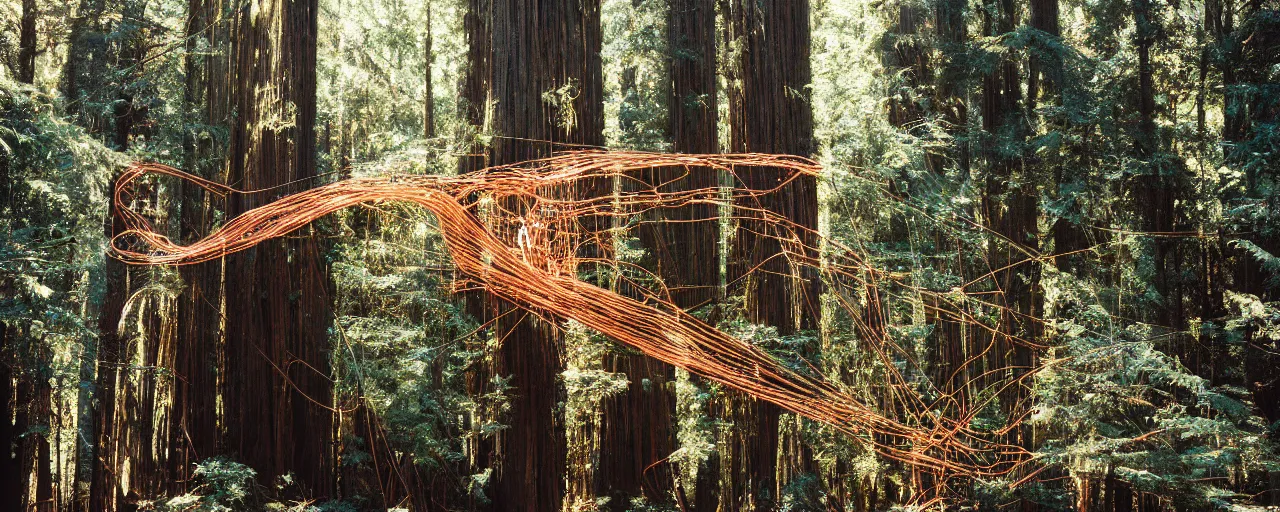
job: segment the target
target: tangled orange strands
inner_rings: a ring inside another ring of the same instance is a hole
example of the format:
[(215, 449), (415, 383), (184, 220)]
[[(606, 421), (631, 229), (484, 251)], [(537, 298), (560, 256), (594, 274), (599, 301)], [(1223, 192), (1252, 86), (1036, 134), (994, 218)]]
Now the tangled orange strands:
[[(677, 155), (630, 152), (581, 151), (455, 176), (396, 175), (348, 179), (291, 194), (241, 214), (201, 240), (183, 247), (155, 231), (144, 216), (131, 208), (136, 181), (147, 175), (165, 175), (192, 182), (221, 197), (247, 193), (159, 164), (134, 164), (119, 178), (113, 200), (126, 228), (112, 239), (112, 255), (126, 263), (188, 265), (216, 259), (290, 233), (330, 213), (361, 203), (402, 201), (420, 205), (435, 214), (455, 267), (480, 288), (533, 312), (576, 321), (654, 358), (865, 440), (881, 455), (947, 476), (1006, 475), (1030, 459), (1025, 449), (993, 440), (1001, 433), (980, 433), (967, 427), (973, 411), (950, 419), (937, 411), (946, 398), (927, 404), (892, 364), (887, 364), (895, 393), (903, 394), (899, 412), (907, 421), (890, 418), (828, 381), (790, 369), (769, 354), (694, 317), (660, 297), (647, 297), (645, 302), (578, 280), (574, 268), (583, 261), (577, 248), (589, 237), (606, 248), (610, 228), (591, 230), (579, 222), (586, 218), (631, 218), (643, 211), (702, 203), (722, 205), (731, 200), (733, 217), (763, 219), (783, 248), (783, 256), (795, 266), (821, 268), (830, 283), (861, 283), (865, 274), (874, 279), (890, 275), (865, 266), (853, 251), (843, 251), (824, 266), (799, 235), (805, 228), (769, 212), (743, 207), (743, 200), (774, 192), (799, 176), (817, 176), (821, 166), (805, 158), (761, 154)], [(648, 168), (683, 168), (688, 172), (730, 172), (745, 166), (778, 170), (777, 188), (766, 190), (733, 189), (727, 201), (719, 188), (672, 192), (644, 182), (635, 174)], [(567, 190), (615, 178), (625, 184), (604, 197), (578, 198)], [(888, 363), (884, 348), (892, 343), (881, 338), (869, 340)], [(521, 203), (524, 214), (504, 210), (502, 205)]]

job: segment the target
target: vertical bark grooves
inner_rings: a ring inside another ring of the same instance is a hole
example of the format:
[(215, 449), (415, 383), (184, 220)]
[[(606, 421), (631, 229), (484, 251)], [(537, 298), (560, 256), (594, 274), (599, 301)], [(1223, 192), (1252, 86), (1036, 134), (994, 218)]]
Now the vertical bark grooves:
[[(495, 137), (488, 154), (492, 166), (546, 156), (553, 151), (603, 145), (603, 82), (600, 52), (602, 32), (599, 0), (576, 2), (540, 2), (528, 0), (492, 0), (489, 21), (489, 96), (494, 101), (493, 130)], [(497, 374), (511, 377), (514, 397), (506, 423), (511, 426), (498, 435), (496, 451), (497, 480), (493, 497), (497, 510), (553, 510), (559, 508), (564, 490), (565, 444), (563, 416), (557, 412), (560, 385), (558, 379), (563, 367), (560, 344), (554, 327), (517, 313), (497, 322), (496, 333), (502, 344), (497, 357)], [(598, 180), (561, 193), (594, 196), (611, 193), (611, 181)], [(583, 241), (588, 255), (597, 255), (612, 243), (605, 241)], [(514, 307), (490, 296), (486, 308), (499, 314)], [(586, 231), (597, 232), (601, 218), (582, 218)], [(505, 204), (501, 206), (519, 214), (527, 213), (530, 204)], [(482, 48), (471, 47), (472, 52), (484, 52)], [(469, 74), (466, 91), (473, 85)]]
[[(626, 373), (631, 383), (626, 393), (606, 403), (601, 430), (599, 494), (611, 497), (610, 507), (615, 510), (626, 510), (632, 496), (644, 495), (650, 503), (666, 503), (675, 487), (673, 466), (665, 460), (675, 448), (675, 376), (673, 367), (641, 355), (610, 354), (605, 362), (605, 370)], [(666, 28), (669, 78), (668, 127), (675, 152), (694, 153), (717, 152), (714, 2), (707, 0), (676, 0), (668, 5)], [(648, 255), (646, 266), (663, 278), (675, 306), (687, 309), (703, 305), (716, 298), (719, 281), (718, 227), (716, 207), (709, 205), (693, 205), (679, 209), (655, 212), (638, 228), (638, 236)], [(716, 177), (707, 173), (691, 173), (681, 168), (657, 168), (643, 173), (643, 186), (662, 186), (661, 193), (716, 187)], [(622, 81), (635, 85), (635, 69), (629, 67)], [(701, 222), (666, 222), (696, 220)]]
[[(811, 80), (808, 2), (747, 2), (735, 0), (730, 21), (731, 38), (744, 44), (734, 64), (735, 81), (741, 84), (730, 91), (730, 146), (734, 152), (764, 152), (808, 156), (814, 152), (813, 121), (808, 89)], [(817, 294), (819, 281), (799, 266), (793, 266), (783, 258), (772, 258), (770, 263), (754, 272), (759, 278), (745, 284), (748, 314), (752, 320), (776, 326), (783, 335), (817, 327)], [(807, 177), (796, 180), (776, 193), (741, 206), (768, 209), (804, 226), (817, 226), (816, 179)], [(729, 279), (732, 283), (770, 256), (782, 252), (775, 238), (753, 235), (769, 228), (756, 220), (744, 220), (734, 240)], [(750, 188), (769, 188), (779, 179), (777, 173), (765, 167), (738, 170), (739, 185)]]
[[(275, 241), (227, 258), (225, 387), (222, 392), (225, 404), (226, 450), (256, 470), (261, 482), (275, 482), (277, 476), (292, 472), (298, 485), (285, 491), (306, 496), (333, 496), (334, 488), (332, 389), (327, 334), (330, 324), (330, 279), (322, 245), (314, 236), (315, 225), (295, 238)], [(239, 7), (233, 31), (234, 85), (231, 96), (236, 116), (231, 130), (229, 184), (263, 193), (237, 197), (229, 206), (232, 217), (281, 195), (316, 185), (315, 147), (317, 1), (269, 0)]]
[[(945, 393), (952, 393), (956, 398), (956, 406), (964, 408), (968, 402), (972, 368), (964, 370), (970, 349), (971, 338), (963, 321), (940, 313), (937, 317), (939, 347), (938, 360), (934, 374), (934, 382), (939, 384)], [(957, 87), (955, 77), (964, 72), (949, 58), (939, 59), (933, 81), (935, 88), (935, 101), (945, 133), (954, 136), (965, 134), (968, 130), (969, 104), (961, 87)], [(966, 43), (965, 1), (961, 0), (939, 0), (934, 7), (935, 32), (939, 40), (938, 47), (944, 55), (951, 55)], [(960, 173), (967, 176), (970, 169), (970, 154), (962, 137), (957, 137), (935, 156), (929, 158), (932, 171), (942, 176), (948, 171), (946, 162), (951, 161)], [(951, 236), (940, 230), (933, 235), (935, 250), (943, 253), (960, 247)], [(965, 265), (960, 263), (962, 259), (958, 253), (956, 257), (943, 259), (937, 263), (941, 271), (963, 275)], [(935, 299), (928, 299), (936, 302), (932, 305), (942, 312), (947, 307)]]
[(22, 11), (19, 26), (19, 39), (17, 59), (16, 80), (30, 84), (34, 82), (35, 70), (35, 58), (37, 54), (37, 39), (36, 24), (38, 13), (36, 0), (22, 0), (21, 5)]
[[(483, 130), (490, 91), (491, 38), (490, 32), (492, 0), (468, 0), (463, 19), (463, 27), (467, 48), (467, 61), (461, 81), (459, 104), (461, 120), (477, 133)], [(471, 472), (477, 473), (496, 468), (496, 441), (492, 435), (474, 435), (467, 438), (466, 451)], [(489, 387), (496, 368), (483, 358), (466, 371), (465, 384), (467, 395), (476, 398), (485, 396), (495, 391)], [(480, 291), (464, 291), (459, 294), (467, 313), (483, 324), (489, 321), (495, 308), (489, 307), (489, 302), (497, 301)], [(465, 173), (485, 168), (488, 160), (487, 149), (474, 138), (466, 148), (467, 154), (459, 158), (459, 173)], [(488, 408), (477, 407), (469, 421), (471, 431), (479, 431), (485, 423), (498, 420)], [(469, 507), (479, 510), (487, 510), (492, 503), (474, 499), (475, 493), (470, 493)], [(485, 494), (491, 496), (493, 491), (485, 488)], [(455, 272), (455, 279), (461, 275)]]
[[(668, 128), (675, 152), (708, 154), (719, 152), (716, 29), (716, 0), (671, 0), (668, 7), (667, 37), (671, 91), (667, 101)], [(693, 205), (667, 214), (682, 220), (718, 219), (701, 222), (679, 222), (662, 225), (663, 232), (649, 234), (655, 241), (644, 245), (658, 249), (654, 253), (660, 274), (668, 285), (678, 287), (672, 294), (673, 303), (682, 308), (693, 308), (718, 298), (723, 292), (720, 288), (720, 227), (716, 207), (709, 205)], [(714, 511), (718, 500), (721, 468), (719, 454), (712, 454), (698, 470), (692, 503), (695, 511)], [(675, 185), (694, 189), (715, 186), (714, 177), (706, 173), (695, 173)], [(668, 182), (670, 176), (658, 175), (649, 183)]]
[[(174, 349), (174, 381), (169, 429), (171, 453), (168, 470), (171, 494), (191, 490), (194, 464), (221, 451), (218, 427), (218, 379), (222, 348), (223, 263), (219, 261), (179, 268), (185, 287), (177, 305), (179, 345)], [(207, 127), (203, 129), (192, 128), (184, 138), (185, 165), (192, 173), (218, 181), (225, 150), (214, 134), (214, 128), (225, 126), (230, 105), (226, 53), (229, 48), (227, 23), (218, 21), (226, 4), (221, 0), (189, 0), (186, 31), (188, 35), (184, 100), (190, 116), (189, 125)], [(198, 239), (212, 228), (216, 205), (203, 189), (184, 182), (181, 192), (179, 237), (186, 242)], [(204, 39), (212, 51), (194, 52), (198, 38)]]
[(435, 137), (435, 107), (432, 74), (434, 66), (431, 0), (425, 0), (426, 18), (424, 28), (425, 32), (424, 41), (424, 59), (423, 134), (424, 138), (430, 139)]
[[(736, 48), (729, 82), (738, 85), (729, 91), (730, 150), (737, 152), (763, 152), (809, 156), (815, 151), (809, 87), (811, 81), (809, 1), (805, 0), (734, 0), (730, 2), (727, 24), (730, 48)], [(745, 295), (747, 320), (776, 327), (782, 336), (819, 327), (819, 280), (815, 269), (793, 265), (787, 258), (775, 257), (783, 252), (779, 240), (760, 233), (771, 233), (771, 226), (757, 218), (740, 219), (729, 256), (728, 281)], [(721, 488), (722, 509), (773, 508), (778, 497), (779, 408), (751, 398), (734, 399), (726, 408), (734, 423), (727, 441), (725, 488)], [(777, 192), (738, 206), (772, 211), (806, 228), (816, 230), (818, 211), (816, 179), (808, 176), (794, 181)], [(737, 169), (738, 186), (754, 189), (770, 188), (780, 179), (775, 168)], [(800, 233), (805, 247), (815, 247), (814, 232)], [(783, 459), (804, 458), (804, 454), (786, 454)], [(798, 460), (797, 466), (811, 466), (811, 461)]]
[[(491, 18), (492, 0), (468, 0), (467, 8), (463, 20), (463, 26), (467, 47), (467, 65), (463, 73), (459, 105), (463, 121), (478, 132), (485, 128), (488, 102), (490, 95), (490, 87), (492, 54)], [(460, 159), (460, 172), (474, 171), (487, 167), (487, 159), (486, 149), (474, 140), (472, 145), (467, 149), (468, 154)]]
[[(117, 333), (129, 285), (126, 265), (112, 258), (106, 258), (104, 265), (106, 293), (99, 320), (98, 367), (95, 388), (98, 404), (94, 418), (94, 468), (90, 491), (89, 510), (119, 510), (118, 468), (122, 467), (117, 460), (118, 435), (111, 427), (115, 422), (117, 403), (117, 383), (120, 379), (122, 343)], [(108, 237), (118, 229), (123, 229), (123, 224), (113, 215), (105, 224), (105, 232)], [(113, 198), (110, 211), (115, 210)]]
[[(1025, 157), (1020, 153), (1029, 129), (1021, 109), (1023, 100), (1017, 62), (1010, 58), (1002, 58), (993, 71), (982, 76), (982, 127), (988, 138), (985, 160), (987, 165), (982, 203), (986, 227), (999, 237), (988, 246), (989, 267), (999, 269), (992, 274), (994, 287), (1000, 295), (999, 330), (989, 342), (992, 348), (986, 358), (986, 369), (1011, 368), (1016, 378), (1030, 369), (1033, 356), (1031, 350), (1016, 340), (1035, 340), (1035, 326), (1027, 319), (1039, 317), (1039, 270), (1035, 263), (1024, 262), (1029, 256), (1038, 253), (1038, 194), (1035, 181), (1028, 171)], [(988, 37), (1011, 33), (1018, 24), (1018, 10), (1013, 0), (989, 1), (983, 27)], [(1019, 387), (1002, 393), (1001, 404), (1009, 418), (1022, 414), (1016, 408), (1025, 396), (1025, 391)], [(1010, 442), (1030, 447), (1022, 427), (1010, 433)], [(992, 382), (990, 375), (986, 386)]]
[[(169, 413), (168, 402), (156, 398), (167, 393), (171, 383), (154, 369), (170, 369), (174, 333), (169, 315), (173, 301), (162, 293), (144, 293), (143, 287), (161, 275), (157, 269), (130, 268), (110, 258), (106, 263), (106, 297), (100, 314), (96, 381), (97, 411), (79, 410), (82, 433), (94, 432), (95, 445), (76, 449), (82, 467), (77, 473), (78, 493), (83, 494), (87, 482), (89, 510), (111, 510), (134, 506), (139, 497), (164, 494), (172, 477), (163, 473), (169, 452), (168, 423), (162, 419)], [(147, 44), (145, 29), (124, 30), (121, 38), (113, 41), (94, 31), (106, 30), (101, 19), (87, 18), (74, 22), (80, 32), (72, 38), (72, 51), (80, 50), (93, 56), (80, 63), (67, 62), (63, 92), (81, 100), (79, 122), (90, 131), (100, 133), (116, 151), (127, 151), (133, 136), (141, 132), (147, 112), (146, 106), (136, 105), (129, 87), (141, 81)], [(131, 1), (121, 4), (121, 16), (126, 19), (144, 19), (147, 2)], [(98, 1), (81, 2), (82, 15), (88, 17), (103, 12), (104, 6)], [(153, 187), (135, 200), (159, 206), (161, 198), (158, 187)], [(114, 218), (106, 220), (103, 232), (108, 239), (123, 228)], [(91, 102), (110, 100), (110, 114), (104, 116)], [(82, 366), (80, 378), (84, 384), (92, 378), (90, 369)], [(126, 337), (121, 329), (122, 325), (137, 326)], [(124, 318), (126, 303), (131, 303), (129, 318)], [(77, 497), (76, 508), (85, 504)]]

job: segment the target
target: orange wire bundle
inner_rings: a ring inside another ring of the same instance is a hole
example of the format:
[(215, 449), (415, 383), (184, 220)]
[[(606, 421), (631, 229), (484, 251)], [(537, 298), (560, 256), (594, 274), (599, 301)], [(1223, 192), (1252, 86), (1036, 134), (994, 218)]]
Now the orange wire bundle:
[[(112, 255), (127, 263), (186, 265), (212, 260), (288, 234), (332, 212), (358, 204), (381, 201), (403, 201), (420, 205), (435, 214), (454, 264), (463, 275), (487, 291), (531, 311), (578, 322), (654, 358), (862, 439), (882, 455), (941, 475), (974, 476), (1007, 474), (1028, 459), (1025, 449), (996, 440), (1005, 432), (981, 433), (968, 427), (973, 413), (948, 418), (904, 384), (897, 387), (909, 397), (895, 420), (824, 379), (788, 368), (767, 353), (692, 316), (658, 296), (643, 302), (576, 279), (575, 267), (582, 262), (577, 246), (588, 238), (609, 236), (583, 227), (582, 218), (628, 216), (654, 208), (677, 208), (695, 203), (726, 204), (720, 188), (666, 192), (637, 178), (638, 170), (681, 167), (689, 172), (732, 172), (739, 167), (769, 167), (785, 173), (775, 189), (763, 190), (732, 189), (733, 216), (749, 214), (770, 224), (786, 255), (798, 264), (821, 268), (833, 282), (862, 282), (860, 275), (889, 276), (864, 265), (853, 251), (843, 250), (835, 263), (813, 261), (816, 250), (797, 246), (803, 227), (765, 210), (740, 211), (743, 197), (771, 194), (799, 176), (817, 176), (820, 166), (802, 157), (757, 154), (677, 155), (630, 152), (581, 151), (455, 176), (398, 175), (348, 179), (292, 194), (239, 215), (199, 241), (183, 246), (156, 232), (144, 216), (130, 208), (138, 179), (148, 175), (166, 175), (192, 182), (219, 196), (246, 193), (163, 165), (142, 163), (131, 166), (120, 178), (113, 199), (126, 228), (111, 240)], [(580, 198), (547, 192), (601, 179), (641, 184), (620, 187), (605, 197)], [(477, 198), (490, 198), (498, 211), (486, 216), (490, 228), (476, 215)], [(524, 215), (501, 209), (513, 200), (524, 205)], [(962, 309), (948, 313), (965, 319)], [(895, 382), (906, 380), (891, 369)]]

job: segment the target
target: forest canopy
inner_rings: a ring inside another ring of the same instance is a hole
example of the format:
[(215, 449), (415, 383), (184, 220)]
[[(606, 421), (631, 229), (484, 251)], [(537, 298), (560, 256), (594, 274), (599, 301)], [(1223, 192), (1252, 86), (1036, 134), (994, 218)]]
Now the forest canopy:
[(1269, 510), (1280, 505), (1280, 9), (1276, 0), (83, 0), (0, 0), (0, 510), (569, 510), (1081, 510)]

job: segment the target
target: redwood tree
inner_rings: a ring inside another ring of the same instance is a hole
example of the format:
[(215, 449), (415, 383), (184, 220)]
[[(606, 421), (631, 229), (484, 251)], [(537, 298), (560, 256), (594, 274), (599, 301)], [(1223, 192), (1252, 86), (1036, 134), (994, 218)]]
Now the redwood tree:
[[(1031, 319), (1039, 317), (1039, 266), (1027, 260), (1038, 253), (1038, 234), (1039, 196), (1034, 175), (1028, 172), (1022, 152), (1029, 128), (1022, 109), (1024, 105), (1018, 64), (1012, 57), (1003, 56), (981, 77), (981, 100), (983, 155), (986, 168), (981, 207), (985, 226), (996, 239), (988, 245), (987, 255), (994, 289), (1000, 293), (1001, 300), (997, 301), (999, 329), (983, 340), (989, 350), (985, 357), (986, 371), (1011, 367), (1015, 376), (1030, 370), (1032, 354), (1025, 342), (1035, 341), (1035, 331)], [(1018, 24), (1019, 9), (1013, 0), (993, 0), (987, 2), (983, 17), (983, 29), (987, 36), (1000, 36), (1011, 33)], [(1026, 393), (1019, 388), (1002, 391), (1001, 401), (1010, 417), (1020, 413), (1014, 410)], [(1014, 429), (1011, 442), (1026, 444), (1022, 429)]]
[(38, 13), (36, 0), (21, 0), (22, 11), (19, 23), (19, 44), (15, 77), (18, 81), (30, 84), (34, 82), (35, 70), (35, 60), (37, 53), (37, 37), (36, 24)]
[[(805, 0), (732, 0), (727, 24), (732, 47), (741, 45), (733, 57), (731, 82), (738, 86), (729, 90), (730, 149), (735, 152), (761, 152), (809, 156), (815, 151), (809, 87), (811, 79), (809, 2)], [(819, 327), (819, 280), (814, 267), (784, 256), (780, 238), (788, 236), (758, 214), (742, 213), (733, 240), (728, 266), (730, 287), (744, 294), (747, 321), (776, 327), (781, 336)], [(730, 405), (734, 426), (726, 443), (729, 487), (721, 489), (722, 507), (732, 510), (753, 506), (770, 507), (778, 492), (779, 407), (744, 396)], [(795, 223), (806, 253), (815, 247), (818, 210), (817, 183), (814, 177), (799, 177), (771, 194), (739, 201), (739, 207), (772, 212)], [(778, 185), (781, 171), (767, 168), (737, 168), (737, 187), (752, 189), (770, 189)], [(807, 466), (804, 454), (788, 454), (784, 459), (796, 459), (796, 466)], [(816, 262), (816, 254), (806, 254), (804, 258)]]
[[(650, 502), (665, 502), (674, 484), (673, 469), (666, 459), (675, 450), (674, 397), (674, 368), (644, 355), (623, 353), (608, 355), (606, 370), (625, 373), (631, 383), (625, 393), (607, 402), (602, 429), (598, 494), (611, 497), (610, 506), (615, 510), (626, 510), (632, 497), (642, 495)], [(673, 0), (668, 6), (666, 31), (669, 79), (667, 127), (675, 153), (714, 153), (718, 151), (716, 98), (715, 9), (713, 0)], [(711, 204), (694, 204), (678, 208), (651, 212), (640, 226), (638, 236), (648, 255), (647, 267), (661, 277), (676, 308), (693, 309), (717, 299), (719, 283), (719, 229), (716, 207)], [(662, 194), (716, 188), (719, 178), (709, 169), (659, 168), (644, 172), (642, 186), (657, 187)], [(698, 495), (706, 501), (713, 501), (718, 464), (699, 473), (707, 478), (698, 480)], [(630, 81), (634, 84), (635, 69), (629, 69)]]
[(431, 25), (432, 21), (431, 0), (426, 0), (424, 28), (425, 32), (423, 40), (424, 70), (423, 121), (423, 137), (428, 139), (435, 138), (435, 104), (434, 100), (432, 75), (434, 64), (433, 44), (434, 42)]
[[(157, 399), (168, 392), (170, 383), (150, 368), (170, 368), (175, 338), (170, 319), (173, 301), (166, 293), (146, 293), (144, 288), (162, 276), (160, 269), (132, 268), (110, 258), (106, 263), (106, 295), (99, 318), (96, 386), (97, 404), (80, 404), (81, 436), (93, 431), (94, 445), (78, 445), (77, 508), (84, 508), (84, 486), (88, 485), (88, 510), (119, 509), (140, 497), (164, 493), (175, 478), (164, 473), (171, 439), (165, 421), (158, 425), (156, 418), (165, 416), (170, 402)], [(78, 120), (91, 132), (100, 133), (115, 151), (128, 151), (136, 136), (148, 134), (146, 98), (155, 92), (146, 82), (150, 32), (140, 24), (121, 23), (111, 29), (115, 37), (108, 38), (91, 30), (109, 30), (102, 19), (84, 19), (74, 23), (82, 32), (72, 35), (71, 47), (95, 55), (80, 63), (67, 62), (63, 86), (80, 101)], [(145, 20), (148, 3), (140, 0), (118, 3), (122, 19)], [(131, 200), (156, 205), (162, 200), (159, 188), (154, 186)], [(104, 233), (108, 238), (123, 227), (114, 219), (107, 219)], [(92, 102), (94, 98), (111, 98), (108, 116)], [(81, 382), (90, 382), (91, 369), (81, 367)], [(93, 7), (96, 2), (82, 2), (81, 9)], [(124, 331), (122, 325), (137, 326), (136, 330)], [(86, 16), (94, 16), (93, 11), (81, 11)], [(88, 399), (89, 393), (81, 392), (81, 399)]]
[[(501, 165), (546, 156), (553, 151), (603, 145), (603, 92), (600, 54), (602, 37), (599, 0), (542, 2), (530, 0), (492, 0), (487, 18), (468, 19), (468, 23), (488, 23), (487, 52), (482, 39), (471, 39), (472, 65), (488, 72), (489, 97), (494, 101), (492, 127), (495, 136), (488, 151), (489, 165)], [(564, 367), (556, 327), (521, 314), (502, 315), (514, 307), (489, 296), (486, 317), (498, 318), (495, 337), (503, 341), (496, 358), (496, 375), (510, 376), (511, 409), (502, 421), (510, 427), (499, 433), (492, 463), (497, 472), (492, 497), (497, 510), (553, 510), (560, 507), (565, 463), (563, 420), (555, 412), (562, 393), (557, 379)], [(610, 183), (593, 182), (580, 185), (578, 190), (560, 192), (583, 197), (609, 193)], [(510, 201), (502, 207), (522, 216), (530, 205)], [(602, 220), (589, 218), (583, 220), (588, 231), (594, 232)], [(604, 244), (588, 243), (585, 250), (597, 255)], [(489, 66), (477, 63), (477, 57), (487, 57)]]
[[(14, 511), (22, 507), (21, 492), (25, 480), (16, 476), (21, 474), (20, 460), (14, 448), (18, 442), (19, 429), (23, 425), (15, 425), (12, 419), (17, 411), (23, 404), (12, 399), (14, 391), (14, 378), (16, 363), (13, 357), (14, 350), (10, 342), (10, 332), (12, 328), (7, 324), (0, 324), (0, 473), (11, 477), (0, 479), (0, 506)], [(8, 159), (0, 159), (0, 170), (6, 170), (9, 165)], [(8, 177), (6, 172), (3, 185), (7, 187)], [(5, 283), (6, 288), (12, 285)]]
[[(274, 482), (277, 476), (292, 472), (301, 492), (311, 496), (331, 496), (334, 489), (332, 391), (327, 331), (331, 324), (328, 265), (314, 226), (286, 238), (274, 240), (228, 258), (225, 297), (225, 387), (223, 391), (227, 451), (257, 471), (261, 482)], [(285, 194), (316, 185), (315, 137), (317, 0), (269, 0), (237, 7), (232, 34), (234, 63), (230, 100), (235, 115), (231, 130), (228, 184), (241, 189), (262, 191), (233, 198), (227, 208), (232, 217)]]
[[(221, 320), (223, 265), (218, 261), (179, 268), (185, 286), (177, 306), (179, 344), (174, 350), (174, 385), (172, 391), (173, 410), (169, 419), (172, 452), (168, 460), (168, 474), (176, 484), (172, 492), (186, 492), (195, 463), (217, 452), (219, 447), (217, 395), (219, 355), (222, 349)], [(219, 17), (227, 5), (223, 0), (188, 0), (184, 100), (189, 129), (183, 140), (185, 170), (220, 183), (226, 178), (221, 175), (225, 140), (217, 135), (229, 120), (229, 77), (227, 73), (229, 41), (228, 23)], [(194, 242), (212, 230), (218, 204), (200, 187), (184, 182), (181, 189), (179, 235), (184, 244)], [(201, 40), (216, 51), (197, 51)]]

